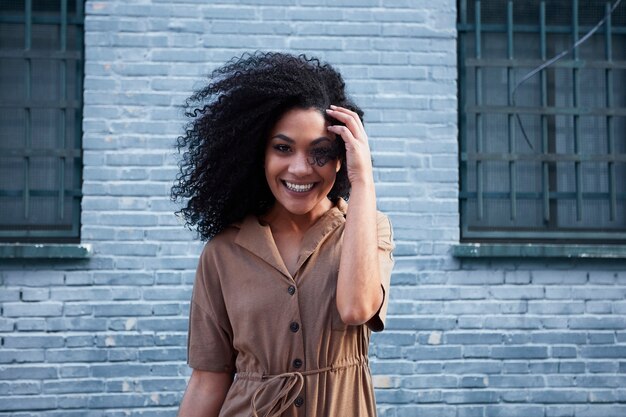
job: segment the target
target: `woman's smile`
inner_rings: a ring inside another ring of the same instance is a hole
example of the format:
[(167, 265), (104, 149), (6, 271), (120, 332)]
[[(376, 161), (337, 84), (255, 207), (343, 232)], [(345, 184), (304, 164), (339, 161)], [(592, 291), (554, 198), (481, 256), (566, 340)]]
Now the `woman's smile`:
[(291, 191), (299, 193), (305, 193), (309, 191), (314, 187), (316, 183), (302, 184), (295, 183), (287, 181), (288, 180), (283, 180), (283, 184)]

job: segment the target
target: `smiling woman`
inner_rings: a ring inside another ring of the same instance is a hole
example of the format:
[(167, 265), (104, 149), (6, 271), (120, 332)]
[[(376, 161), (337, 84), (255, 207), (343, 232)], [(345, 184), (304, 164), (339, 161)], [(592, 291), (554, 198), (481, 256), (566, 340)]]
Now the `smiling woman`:
[(330, 65), (302, 56), (257, 53), (237, 59), (214, 72), (208, 86), (190, 98), (188, 114), (192, 119), (178, 146), (183, 155), (180, 175), (171, 195), (187, 202), (180, 212), (204, 239), (210, 239), (200, 258), (190, 309), (188, 364), (194, 369), (180, 408), (180, 416), (238, 417), (319, 416), (376, 416), (376, 410), (368, 360), (369, 332), (384, 329), (391, 269), (393, 265), (391, 226), (386, 216), (377, 212), (370, 152), (360, 110), (345, 97), (343, 78)]
[[(183, 156), (177, 181), (172, 190), (172, 198), (184, 201), (185, 205), (180, 211), (188, 226), (195, 228), (203, 239), (210, 239), (227, 226), (242, 219), (249, 213), (264, 214), (273, 204), (274, 198), (265, 180), (263, 162), (267, 140), (271, 130), (286, 111), (293, 108), (308, 109), (315, 108), (322, 114), (333, 104), (352, 110), (361, 117), (363, 113), (345, 94), (345, 84), (340, 74), (329, 65), (320, 63), (317, 59), (274, 53), (259, 53), (232, 60), (212, 73), (208, 85), (187, 99), (187, 116), (191, 119), (183, 136), (178, 139), (178, 146)], [(332, 200), (349, 197), (350, 187), (346, 169), (343, 165), (328, 196)], [(345, 158), (344, 141), (338, 140), (334, 152), (339, 160)], [(326, 114), (325, 118), (328, 123), (334, 119)], [(336, 133), (323, 132), (331, 138)], [(320, 155), (310, 155), (320, 161)], [(333, 120), (336, 125), (342, 121)]]

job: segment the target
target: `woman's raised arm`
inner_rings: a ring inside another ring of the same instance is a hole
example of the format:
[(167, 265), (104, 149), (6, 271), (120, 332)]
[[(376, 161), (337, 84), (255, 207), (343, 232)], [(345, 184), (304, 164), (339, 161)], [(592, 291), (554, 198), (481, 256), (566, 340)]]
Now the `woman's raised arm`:
[(382, 304), (383, 299), (378, 258), (376, 201), (370, 151), (367, 136), (359, 116), (354, 112), (344, 108), (331, 106), (328, 115), (342, 122), (346, 126), (329, 126), (328, 130), (341, 136), (346, 144), (346, 159), (348, 175), (351, 185), (351, 191), (343, 240), (336, 296), (337, 308), (344, 323), (351, 325), (363, 324), (376, 314)]

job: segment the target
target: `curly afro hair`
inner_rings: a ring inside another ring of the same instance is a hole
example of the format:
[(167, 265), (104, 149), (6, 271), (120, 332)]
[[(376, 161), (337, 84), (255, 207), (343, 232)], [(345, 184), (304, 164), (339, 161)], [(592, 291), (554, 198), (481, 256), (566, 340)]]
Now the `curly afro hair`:
[[(186, 200), (186, 205), (176, 213), (185, 218), (187, 227), (196, 229), (203, 240), (209, 240), (231, 223), (241, 220), (248, 214), (262, 214), (272, 207), (275, 200), (267, 184), (264, 172), (264, 154), (268, 135), (274, 125), (286, 111), (294, 108), (317, 109), (331, 122), (324, 110), (332, 104), (352, 109), (362, 118), (364, 112), (347, 98), (343, 79), (339, 73), (328, 64), (322, 63), (317, 59), (280, 53), (265, 53), (258, 52), (237, 57), (211, 73), (208, 85), (194, 93), (186, 102), (186, 116), (191, 119), (186, 127), (184, 135), (178, 138), (177, 145), (182, 158), (179, 164), (180, 170), (171, 192), (173, 201)], [(344, 141), (337, 137), (336, 142), (337, 154), (342, 163), (328, 198), (334, 201), (338, 198), (348, 199), (350, 188), (346, 170)], [(333, 118), (332, 124), (339, 124)]]

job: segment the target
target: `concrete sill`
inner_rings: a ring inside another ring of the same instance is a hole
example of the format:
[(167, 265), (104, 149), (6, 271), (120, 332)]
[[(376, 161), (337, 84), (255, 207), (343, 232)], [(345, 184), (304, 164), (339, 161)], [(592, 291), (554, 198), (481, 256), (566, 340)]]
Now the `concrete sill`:
[(452, 246), (452, 256), (460, 258), (567, 258), (573, 259), (575, 258), (582, 259), (626, 259), (626, 245), (568, 245), (546, 244), (492, 244), (470, 243), (463, 243)]
[(63, 259), (70, 260), (75, 259), (77, 260), (90, 258), (92, 251), (91, 245), (87, 244), (22, 244), (0, 243), (0, 259)]

